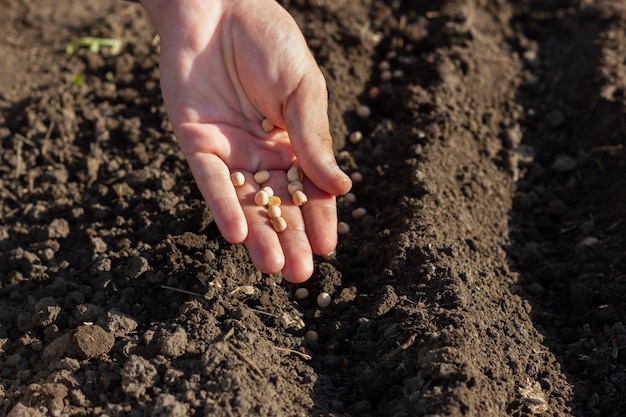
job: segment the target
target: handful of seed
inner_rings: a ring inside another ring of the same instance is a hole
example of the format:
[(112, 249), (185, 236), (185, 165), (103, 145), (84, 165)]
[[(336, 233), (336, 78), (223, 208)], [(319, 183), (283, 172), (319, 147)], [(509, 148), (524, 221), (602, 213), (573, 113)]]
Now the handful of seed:
[[(266, 207), (268, 215), (276, 232), (283, 232), (287, 227), (287, 222), (282, 216), (281, 208), (280, 207), (282, 202), (279, 196), (275, 196), (272, 187), (266, 186), (255, 193), (254, 200), (256, 205)], [(309, 200), (304, 192), (302, 183), (303, 175), (301, 170), (297, 165), (293, 165), (287, 172), (287, 177), (289, 181), (288, 187), (288, 191), (291, 195), (293, 204), (299, 207), (305, 204)], [(270, 175), (269, 171), (262, 170), (255, 173), (253, 177), (255, 182), (260, 185), (266, 182), (270, 179)], [(245, 182), (245, 176), (240, 172), (234, 172), (231, 175), (232, 184), (236, 187), (242, 186)]]

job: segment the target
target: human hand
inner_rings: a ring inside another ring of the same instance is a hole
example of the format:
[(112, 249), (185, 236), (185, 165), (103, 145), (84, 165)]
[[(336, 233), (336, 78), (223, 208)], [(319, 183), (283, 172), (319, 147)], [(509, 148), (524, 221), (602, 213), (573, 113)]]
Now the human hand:
[[(287, 281), (301, 282), (309, 278), (313, 271), (312, 253), (324, 255), (333, 251), (337, 242), (337, 220), (335, 196), (344, 194), (351, 188), (351, 181), (339, 168), (334, 158), (327, 114), (327, 93), (325, 81), (297, 25), (288, 13), (273, 0), (144, 0), (143, 3), (153, 20), (161, 39), (161, 87), (167, 111), (179, 144), (201, 191), (224, 238), (230, 242), (245, 244), (256, 267), (264, 273), (282, 272)], [(265, 210), (254, 205), (254, 194), (261, 187), (252, 180), (252, 175), (259, 170), (270, 170), (271, 178), (268, 183), (283, 200), (282, 214), (289, 225), (284, 232), (275, 233)], [(300, 208), (293, 205), (287, 190), (286, 172), (296, 160), (305, 175), (304, 188), (309, 202)], [(229, 175), (235, 171), (243, 172), (247, 179), (245, 186), (234, 188)], [(265, 117), (276, 126), (267, 134), (260, 126)]]

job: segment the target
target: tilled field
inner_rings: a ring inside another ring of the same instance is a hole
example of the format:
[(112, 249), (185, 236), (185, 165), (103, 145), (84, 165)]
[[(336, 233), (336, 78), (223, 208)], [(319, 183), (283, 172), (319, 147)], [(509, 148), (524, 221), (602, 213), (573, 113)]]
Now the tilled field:
[[(63, 0), (0, 0), (3, 37), (0, 41), (0, 415), (206, 416), (622, 416), (626, 405), (626, 8), (623, 1), (513, 0), (387, 1), (283, 1), (302, 29), (326, 77), (330, 95), (330, 117), (338, 158), (346, 172), (363, 174), (352, 190), (357, 199), (339, 198), (339, 218), (351, 228), (340, 240), (335, 259), (317, 259), (314, 277), (304, 284), (311, 296), (296, 300), (294, 285), (256, 271), (243, 246), (228, 244), (220, 235), (178, 149), (160, 99), (157, 40), (141, 6), (118, 2)], [(123, 40), (121, 54), (83, 48), (67, 56), (65, 46), (85, 36)], [(332, 295), (332, 305), (321, 309), (314, 301), (321, 291)], [(356, 109), (362, 104), (370, 107), (371, 116), (359, 119)], [(367, 215), (354, 219), (352, 211), (362, 206)]]

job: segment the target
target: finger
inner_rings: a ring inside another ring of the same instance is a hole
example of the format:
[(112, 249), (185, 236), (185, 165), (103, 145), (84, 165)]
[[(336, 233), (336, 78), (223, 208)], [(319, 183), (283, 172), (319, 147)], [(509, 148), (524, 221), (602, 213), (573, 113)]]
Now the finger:
[[(252, 174), (246, 172), (246, 183), (242, 186), (237, 188), (237, 194), (248, 225), (249, 232), (247, 237), (244, 242), (250, 254), (253, 263), (261, 272), (268, 273), (276, 273), (283, 269), (285, 263), (285, 259), (279, 238), (270, 221), (266, 207), (255, 205), (254, 196), (261, 187), (254, 182)], [(264, 187), (269, 184), (263, 184)]]
[(303, 77), (301, 82), (291, 94), (285, 104), (285, 121), (294, 151), (305, 174), (318, 187), (330, 195), (341, 195), (347, 193), (352, 185), (350, 178), (339, 168), (334, 156), (327, 113), (327, 93), (325, 81), (321, 72), (313, 62), (310, 71)]
[(189, 165), (198, 187), (206, 202), (220, 231), (225, 239), (232, 243), (242, 243), (248, 234), (248, 228), (246, 220), (230, 177), (230, 172), (228, 168), (220, 158), (212, 154), (194, 152), (186, 156)]
[(337, 212), (335, 196), (329, 194), (319, 189), (309, 181), (305, 180), (304, 185), (305, 193), (308, 198), (308, 202), (301, 207), (301, 209), (308, 238), (313, 253), (324, 256), (328, 255), (335, 250), (337, 243)]

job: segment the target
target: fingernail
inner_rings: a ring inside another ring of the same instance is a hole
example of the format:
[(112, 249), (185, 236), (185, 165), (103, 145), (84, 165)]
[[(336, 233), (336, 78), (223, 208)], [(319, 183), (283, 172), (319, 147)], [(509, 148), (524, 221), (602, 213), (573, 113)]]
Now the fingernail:
[(345, 182), (346, 181), (351, 181), (348, 175), (344, 172), (343, 172), (339, 166), (335, 165), (332, 169), (332, 170), (338, 178)]

